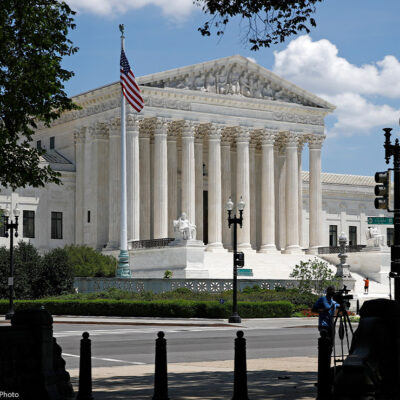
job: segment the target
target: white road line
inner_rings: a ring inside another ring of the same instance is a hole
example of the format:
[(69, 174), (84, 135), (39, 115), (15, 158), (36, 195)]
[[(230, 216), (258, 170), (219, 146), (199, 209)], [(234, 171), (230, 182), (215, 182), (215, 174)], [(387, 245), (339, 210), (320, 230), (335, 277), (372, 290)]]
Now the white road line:
[[(114, 362), (118, 362), (130, 364), (137, 365), (144, 365), (147, 363), (139, 362), (131, 362), (122, 360), (107, 358), (91, 357), (92, 359), (106, 361)], [(73, 357), (76, 358), (81, 358), (79, 357), (81, 356), (72, 354), (66, 353), (62, 353), (63, 356)]]

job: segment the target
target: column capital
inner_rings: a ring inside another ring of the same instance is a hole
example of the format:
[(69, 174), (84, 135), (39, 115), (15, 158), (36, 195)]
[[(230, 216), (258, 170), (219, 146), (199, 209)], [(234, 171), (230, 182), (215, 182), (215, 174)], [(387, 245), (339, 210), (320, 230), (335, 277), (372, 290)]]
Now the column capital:
[(138, 133), (140, 124), (143, 119), (144, 118), (140, 118), (136, 115), (132, 114), (128, 114), (126, 117), (126, 129), (130, 131), (134, 131)]
[(230, 146), (232, 142), (232, 138), (234, 137), (235, 132), (235, 128), (231, 127), (225, 127), (227, 128), (223, 129), (221, 136), (221, 145), (224, 146)]
[(293, 132), (286, 132), (284, 136), (284, 141), (287, 148), (290, 147), (296, 147), (298, 146), (299, 138), (298, 134), (297, 134)]
[(277, 132), (272, 130), (262, 130), (260, 134), (260, 138), (261, 144), (262, 146), (266, 146), (273, 145), (275, 142), (277, 138)]
[(110, 136), (120, 136), (121, 125), (121, 121), (120, 117), (114, 117), (108, 121), (110, 132)]
[(250, 139), (250, 130), (246, 128), (238, 128), (236, 136), (236, 142), (239, 143), (249, 143)]
[(198, 124), (194, 122), (190, 121), (184, 124), (181, 135), (182, 135), (182, 138), (194, 138), (196, 132), (198, 128)]
[(168, 130), (170, 123), (168, 120), (164, 119), (157, 119), (156, 124), (155, 135), (160, 136), (164, 136), (166, 137), (168, 133)]
[(326, 136), (327, 135), (319, 135), (311, 134), (307, 136), (307, 140), (310, 149), (321, 149), (322, 147), (323, 141), (325, 140)]
[(91, 130), (91, 134), (94, 140), (104, 140), (108, 139), (109, 131), (107, 124), (104, 122), (98, 122), (93, 126), (95, 127)]
[(76, 144), (81, 143), (85, 143), (86, 139), (86, 127), (81, 127), (74, 130), (74, 141)]
[(223, 126), (213, 125), (215, 124), (211, 125), (210, 129), (208, 133), (208, 139), (211, 140), (216, 141), (220, 141), (223, 129)]

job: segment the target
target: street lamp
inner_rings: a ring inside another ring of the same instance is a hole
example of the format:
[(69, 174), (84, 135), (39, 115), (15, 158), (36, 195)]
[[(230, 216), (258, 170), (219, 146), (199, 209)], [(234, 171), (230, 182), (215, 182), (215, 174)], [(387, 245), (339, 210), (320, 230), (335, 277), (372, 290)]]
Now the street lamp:
[[(9, 293), (9, 311), (6, 315), (5, 319), (8, 320), (14, 315), (13, 299), (14, 295), (14, 265), (13, 242), (13, 236), (18, 237), (18, 220), (20, 213), (20, 211), (16, 205), (13, 211), (13, 214), (15, 218), (15, 222), (13, 224), (12, 219), (9, 223), (10, 212), (8, 208), (4, 211), (3, 219), (4, 218), (5, 237), (10, 237), (10, 271), (8, 279)], [(10, 229), (10, 235), (7, 233)]]
[(243, 212), (245, 204), (241, 196), (237, 208), (239, 211), (239, 218), (237, 218), (235, 213), (232, 218), (231, 214), (234, 205), (230, 196), (226, 206), (228, 213), (228, 223), (229, 229), (233, 223), (234, 228), (233, 247), (233, 306), (232, 315), (229, 319), (229, 323), (240, 323), (242, 318), (238, 315), (237, 306), (237, 267), (244, 267), (244, 256), (243, 252), (237, 252), (237, 225), (239, 224), (241, 229), (243, 222)]

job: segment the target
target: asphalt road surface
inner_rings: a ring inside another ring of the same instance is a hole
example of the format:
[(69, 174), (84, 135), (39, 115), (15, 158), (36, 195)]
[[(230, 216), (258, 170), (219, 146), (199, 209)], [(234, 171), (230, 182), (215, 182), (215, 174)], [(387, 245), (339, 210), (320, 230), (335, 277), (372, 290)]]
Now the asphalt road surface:
[(247, 359), (305, 356), (316, 356), (318, 334), (316, 323), (308, 326), (282, 320), (267, 324), (252, 324), (238, 328), (229, 325), (215, 326), (195, 326), (111, 325), (93, 324), (89, 325), (79, 324), (53, 324), (54, 335), (62, 348), (63, 356), (67, 363), (66, 368), (70, 369), (79, 367), (79, 352), (80, 340), (84, 331), (89, 332), (92, 343), (92, 367), (99, 367), (150, 364), (154, 363), (155, 340), (159, 330), (164, 331), (167, 342), (168, 362), (185, 362), (231, 360), (234, 358), (234, 340), (237, 330), (242, 329), (247, 340)]

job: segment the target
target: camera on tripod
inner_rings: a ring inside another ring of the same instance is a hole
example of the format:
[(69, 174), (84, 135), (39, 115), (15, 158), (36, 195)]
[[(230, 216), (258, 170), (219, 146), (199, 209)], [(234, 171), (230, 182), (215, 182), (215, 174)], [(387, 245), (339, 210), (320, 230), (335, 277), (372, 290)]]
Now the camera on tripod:
[(354, 295), (348, 294), (351, 291), (344, 285), (343, 289), (338, 290), (333, 296), (333, 300), (337, 302), (341, 308), (349, 309), (350, 305), (350, 300), (352, 300)]

